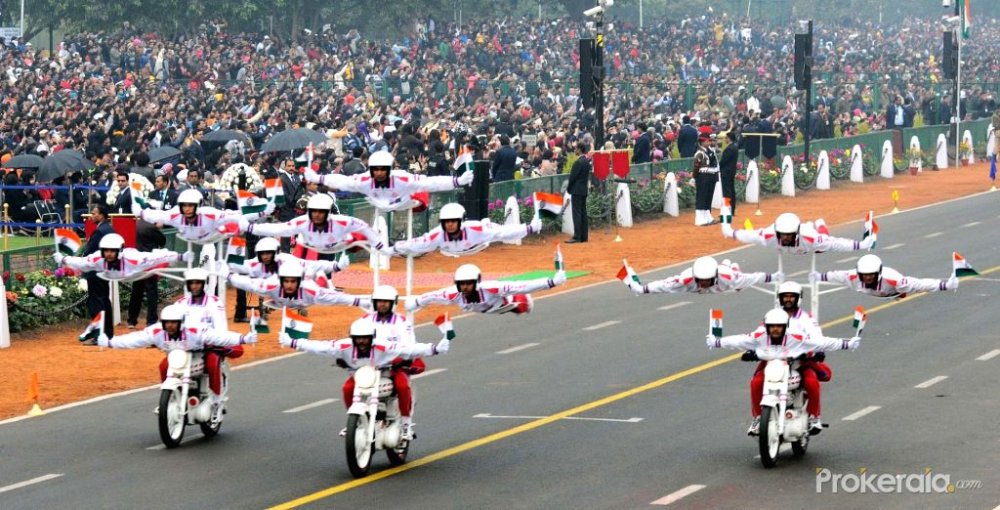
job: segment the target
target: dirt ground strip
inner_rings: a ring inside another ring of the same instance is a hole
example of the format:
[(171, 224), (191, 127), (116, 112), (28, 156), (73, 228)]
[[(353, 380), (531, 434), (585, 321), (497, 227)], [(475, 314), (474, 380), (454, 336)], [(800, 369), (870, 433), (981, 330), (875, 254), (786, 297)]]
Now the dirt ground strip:
[[(158, 383), (157, 365), (164, 354), (154, 349), (115, 351), (79, 345), (76, 338), (85, 323), (76, 322), (13, 335), (11, 347), (0, 352), (0, 410), (0, 419), (22, 415), (31, 407), (27, 397), (32, 373), (38, 372), (40, 404), (43, 409), (104, 394)], [(769, 225), (780, 212), (793, 211), (805, 219), (825, 218), (829, 226), (861, 219), (870, 208), (883, 215), (893, 209), (892, 190), (899, 190), (901, 210), (989, 190), (988, 165), (980, 164), (963, 168), (924, 172), (918, 175), (899, 174), (892, 180), (875, 179), (865, 184), (836, 182), (832, 191), (809, 190), (794, 197), (767, 197), (760, 205), (763, 216), (754, 216), (754, 205), (739, 203), (734, 223), (741, 226), (747, 217), (757, 226)], [(589, 243), (562, 245), (566, 268), (590, 271), (588, 275), (568, 281), (567, 289), (613, 278), (625, 257), (638, 272), (737, 246), (735, 242), (721, 237), (718, 227), (693, 227), (693, 211), (686, 211), (678, 218), (665, 218), (637, 223), (633, 228), (620, 230), (622, 242), (614, 242), (614, 234), (604, 229), (591, 230)], [(448, 275), (462, 263), (475, 262), (489, 275), (510, 274), (552, 267), (554, 243), (568, 237), (563, 235), (527, 238), (522, 246), (498, 245), (467, 259), (455, 259), (435, 254), (422, 257), (415, 262), (416, 273), (441, 276), (420, 278), (425, 285), (449, 281)], [(349, 323), (359, 315), (359, 310), (342, 307), (313, 307), (309, 313), (315, 324), (313, 338), (336, 338), (343, 335)], [(290, 352), (281, 348), (274, 333), (262, 335), (258, 345), (247, 347), (245, 356), (233, 362), (237, 365)], [(402, 281), (406, 264), (393, 260), (392, 280)], [(443, 308), (430, 308), (417, 315), (417, 322), (432, 320)], [(235, 295), (230, 291), (228, 303), (231, 318)], [(353, 275), (340, 284), (366, 281)], [(364, 293), (369, 289), (348, 287), (349, 292)], [(247, 325), (237, 324), (232, 329), (245, 332)], [(532, 321), (531, 315), (510, 320)], [(463, 323), (456, 324), (460, 336)], [(425, 292), (432, 286), (414, 289)], [(352, 273), (363, 269), (352, 266)], [(116, 333), (128, 332), (123, 326)]]

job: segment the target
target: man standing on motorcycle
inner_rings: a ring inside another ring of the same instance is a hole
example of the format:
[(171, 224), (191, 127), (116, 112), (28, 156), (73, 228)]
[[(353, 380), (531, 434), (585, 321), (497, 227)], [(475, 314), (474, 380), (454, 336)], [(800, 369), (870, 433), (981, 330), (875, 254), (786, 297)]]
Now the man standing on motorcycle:
[(220, 210), (213, 207), (201, 206), (204, 198), (199, 190), (189, 189), (181, 192), (178, 197), (176, 206), (166, 211), (134, 208), (132, 213), (141, 219), (150, 223), (171, 226), (177, 229), (177, 236), (183, 240), (203, 245), (216, 242), (228, 235), (227, 226), (258, 221), (270, 215), (275, 205), (269, 201), (267, 208), (261, 212), (244, 215), (237, 211)]
[(174, 303), (184, 307), (186, 311), (186, 322), (191, 326), (206, 327), (224, 330), (228, 330), (228, 325), (224, 308), (218, 296), (206, 294), (205, 289), (208, 278), (208, 272), (201, 268), (195, 268), (185, 271), (184, 275), (186, 291), (185, 295)]
[(870, 249), (875, 244), (876, 236), (870, 236), (861, 241), (831, 236), (822, 221), (802, 223), (796, 214), (782, 212), (771, 226), (754, 230), (734, 230), (730, 222), (722, 223), (723, 236), (737, 240), (745, 244), (755, 244), (770, 248), (777, 248), (779, 252), (801, 255), (805, 254), (827, 252), (844, 252)]
[(104, 235), (99, 244), (99, 251), (85, 256), (66, 256), (57, 251), (52, 255), (58, 266), (65, 266), (76, 271), (82, 272), (95, 271), (106, 280), (131, 281), (142, 279), (151, 276), (149, 270), (160, 267), (166, 267), (181, 258), (178, 253), (164, 249), (155, 249), (150, 252), (144, 252), (131, 248), (124, 248), (125, 241), (122, 236), (113, 233)]
[[(279, 335), (281, 345), (297, 350), (335, 357), (339, 365), (353, 371), (364, 365), (371, 365), (380, 369), (390, 368), (397, 359), (414, 359), (421, 356), (430, 356), (447, 353), (450, 343), (447, 332), (438, 343), (396, 342), (381, 338), (378, 334), (374, 323), (369, 318), (365, 317), (354, 321), (350, 328), (350, 338), (335, 340), (306, 340), (294, 339), (284, 332)], [(396, 372), (391, 375), (398, 398), (403, 428), (403, 440), (413, 440), (411, 420), (412, 394), (408, 378), (402, 372)], [(342, 392), (345, 406), (349, 408), (354, 396), (354, 380), (352, 374), (343, 385)]]
[(705, 256), (697, 259), (691, 267), (677, 275), (643, 285), (632, 278), (622, 278), (623, 283), (636, 294), (677, 293), (682, 292), (705, 294), (709, 293), (714, 294), (742, 290), (758, 284), (782, 281), (785, 275), (780, 272), (771, 273), (763, 272), (745, 273), (740, 270), (738, 264), (732, 263), (727, 259), (720, 264), (711, 256)]
[[(237, 358), (243, 354), (242, 345), (256, 343), (258, 334), (252, 330), (244, 335), (216, 327), (208, 327), (198, 323), (184, 324), (187, 311), (183, 305), (174, 304), (166, 307), (160, 313), (159, 322), (138, 331), (110, 338), (102, 333), (98, 340), (99, 346), (117, 349), (133, 349), (154, 346), (168, 353), (176, 348), (188, 351), (205, 351), (205, 365), (213, 400), (213, 410), (217, 410), (221, 404), (221, 380), (220, 363), (224, 357)], [(160, 371), (161, 383), (166, 377), (168, 362), (166, 356), (160, 363)]]
[(252, 224), (248, 221), (240, 221), (240, 231), (259, 236), (288, 237), (300, 234), (305, 245), (323, 253), (335, 253), (352, 247), (368, 246), (371, 251), (380, 251), (388, 255), (390, 250), (380, 241), (376, 232), (365, 222), (357, 218), (330, 213), (334, 205), (333, 198), (325, 194), (316, 194), (309, 198), (307, 205), (307, 214), (296, 217), (285, 223)]
[(416, 256), (438, 250), (445, 255), (455, 257), (477, 253), (497, 241), (513, 241), (521, 239), (528, 235), (540, 233), (542, 229), (541, 219), (537, 215), (526, 225), (500, 225), (487, 221), (465, 220), (465, 208), (456, 203), (444, 204), (439, 213), (440, 226), (434, 228), (425, 234), (411, 240), (397, 241), (392, 248), (392, 254), (398, 256)]
[(407, 299), (405, 306), (408, 312), (433, 304), (455, 305), (468, 312), (500, 314), (510, 312), (517, 314), (529, 313), (533, 307), (533, 301), (529, 293), (533, 291), (553, 288), (566, 282), (566, 275), (564, 270), (557, 271), (552, 278), (543, 278), (521, 282), (482, 281), (480, 268), (472, 264), (464, 264), (457, 269), (454, 277), (455, 285), (423, 294)]
[(873, 254), (867, 254), (859, 258), (855, 270), (847, 270), (820, 272), (811, 272), (809, 276), (810, 282), (834, 282), (861, 293), (882, 298), (904, 298), (907, 294), (915, 292), (930, 292), (950, 290), (957, 290), (959, 282), (958, 277), (954, 274), (946, 280), (929, 278), (920, 278), (908, 277), (889, 267), (884, 267), (880, 258)]
[[(855, 350), (860, 344), (861, 338), (856, 336), (849, 339), (832, 338), (821, 336), (815, 337), (809, 336), (809, 332), (791, 327), (789, 314), (782, 309), (775, 308), (765, 314), (763, 324), (751, 333), (721, 337), (716, 337), (710, 333), (706, 338), (706, 343), (709, 348), (719, 348), (749, 350), (752, 354), (746, 352), (742, 358), (746, 361), (756, 361), (760, 350), (772, 351), (780, 347), (784, 358), (793, 359), (811, 352), (823, 352), (831, 350)], [(761, 406), (764, 374), (760, 366), (750, 381), (752, 423), (747, 432), (751, 437), (759, 434)], [(809, 416), (810, 434), (816, 434), (822, 427), (819, 417)], [(805, 382), (806, 372), (813, 373), (809, 370), (802, 370), (800, 365), (800, 372), (803, 378), (803, 388), (807, 394), (811, 392)], [(818, 391), (818, 381), (812, 391)]]
[(304, 279), (304, 267), (294, 264), (285, 264), (278, 267), (277, 274), (262, 278), (252, 278), (248, 276), (230, 273), (226, 277), (227, 281), (233, 286), (251, 293), (255, 293), (271, 301), (270, 306), (279, 308), (285, 306), (298, 309), (303, 309), (315, 304), (332, 306), (337, 305), (357, 306), (366, 308), (370, 307), (370, 300), (368, 296), (355, 296), (321, 286), (311, 279)]

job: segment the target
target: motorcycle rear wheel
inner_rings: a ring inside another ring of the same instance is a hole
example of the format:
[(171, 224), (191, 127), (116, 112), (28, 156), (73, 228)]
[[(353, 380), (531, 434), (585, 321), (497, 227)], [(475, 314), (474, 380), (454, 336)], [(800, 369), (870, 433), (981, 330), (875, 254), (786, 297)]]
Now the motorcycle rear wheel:
[(794, 455), (798, 457), (804, 456), (806, 454), (809, 442), (809, 436), (807, 435), (802, 437), (799, 441), (795, 441), (791, 443), (791, 447)]
[(401, 465), (405, 463), (407, 459), (408, 452), (410, 445), (410, 441), (403, 441), (400, 447), (387, 449), (386, 454), (389, 461), (390, 465), (395, 466)]
[[(360, 478), (365, 476), (369, 473), (374, 447), (372, 443), (368, 442), (366, 437), (362, 437), (367, 433), (368, 419), (367, 415), (361, 415), (351, 414), (348, 417), (345, 441), (345, 449), (348, 467), (355, 478)], [(361, 444), (357, 444), (360, 440)]]
[(186, 423), (185, 403), (181, 399), (181, 393), (179, 388), (177, 389), (167, 389), (161, 390), (159, 405), (158, 422), (159, 433), (162, 441), (168, 449), (176, 448), (180, 444), (184, 434)]
[(776, 420), (771, 420), (773, 408), (769, 407), (762, 407), (760, 416), (759, 445), (760, 458), (763, 466), (768, 469), (773, 468), (776, 464), (780, 442), (780, 438), (777, 433), (777, 425)]

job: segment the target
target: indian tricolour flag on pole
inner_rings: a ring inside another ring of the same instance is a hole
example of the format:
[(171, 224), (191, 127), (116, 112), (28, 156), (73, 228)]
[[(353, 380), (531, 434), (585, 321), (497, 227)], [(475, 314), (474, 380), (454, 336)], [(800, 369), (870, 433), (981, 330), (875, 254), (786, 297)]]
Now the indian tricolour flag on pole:
[(284, 197), (283, 186), (280, 178), (274, 178), (265, 180), (265, 194), (268, 200), (272, 200), (275, 204), (279, 206), (283, 204), (285, 199)]
[(731, 224), (733, 220), (732, 209), (732, 202), (730, 197), (724, 197), (724, 204), (720, 211), (720, 223), (727, 224)]
[(718, 338), (723, 337), (723, 310), (719, 309), (710, 309), (710, 334)]
[(130, 187), (130, 194), (132, 205), (132, 210), (144, 209), (149, 207), (143, 196), (142, 189), (142, 184), (136, 180), (132, 180), (129, 185)]
[(963, 38), (968, 39), (971, 37), (971, 33), (970, 28), (972, 26), (971, 13), (971, 0), (964, 0), (964, 4), (961, 15), (962, 14), (961, 18), (962, 22), (962, 34)]
[(96, 340), (103, 332), (104, 316), (105, 312), (101, 310), (93, 319), (83, 332), (79, 336), (79, 341)]
[(235, 236), (230, 239), (227, 246), (226, 259), (226, 263), (233, 264), (242, 265), (245, 260), (247, 252), (247, 246), (246, 239), (239, 236)]
[(564, 270), (565, 269), (563, 257), (559, 243), (556, 243), (556, 249), (554, 259), (554, 267), (556, 271)]
[(257, 309), (251, 309), (251, 315), (250, 320), (251, 328), (257, 333), (268, 333), (270, 332), (268, 324), (265, 318), (260, 315)]
[(463, 147), (460, 153), (455, 160), (453, 164), (453, 168), (459, 175), (465, 171), (471, 171), (474, 160), (472, 151), (467, 147)]
[(55, 231), (54, 238), (56, 249), (61, 252), (67, 255), (75, 255), (82, 248), (83, 244), (79, 236), (71, 229), (61, 228), (57, 228)]
[(562, 195), (550, 193), (539, 192), (535, 191), (533, 195), (536, 213), (553, 217), (559, 216), (563, 211), (564, 203)]
[(237, 203), (242, 215), (255, 214), (260, 213), (265, 211), (267, 207), (267, 199), (262, 198), (248, 191), (238, 190), (237, 193)]
[(437, 317), (434, 322), (445, 337), (445, 338), (449, 340), (453, 340), (456, 336), (453, 327), (452, 321), (449, 314), (446, 313)]
[(866, 324), (867, 319), (867, 315), (863, 307), (859, 306), (855, 308), (855, 310), (853, 322), (853, 326), (856, 331), (856, 336), (860, 336)]
[(286, 307), (283, 308), (282, 325), (282, 330), (293, 339), (307, 339), (313, 328), (313, 323), (305, 317)]
[[(864, 223), (864, 228), (865, 230), (862, 239), (866, 239), (870, 236), (877, 239), (877, 235), (879, 231), (878, 225), (874, 219), (874, 215), (873, 211), (869, 211), (866, 216)], [(870, 249), (874, 248), (874, 242)]]
[(617, 278), (622, 281), (628, 283), (627, 280), (631, 280), (637, 283), (641, 283), (638, 277), (632, 268), (627, 264), (627, 260), (623, 260), (623, 266), (617, 274)]
[(973, 276), (980, 274), (975, 270), (974, 270), (964, 257), (957, 252), (953, 252), (953, 268), (954, 276), (958, 277)]

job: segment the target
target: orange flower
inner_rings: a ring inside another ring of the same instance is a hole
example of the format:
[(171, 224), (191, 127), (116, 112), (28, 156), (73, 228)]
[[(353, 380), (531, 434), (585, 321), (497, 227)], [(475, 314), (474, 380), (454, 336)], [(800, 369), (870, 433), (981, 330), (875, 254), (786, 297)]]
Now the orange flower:
[(7, 301), (12, 303), (16, 303), (18, 298), (16, 293), (15, 293), (11, 291), (6, 291), (5, 293)]

